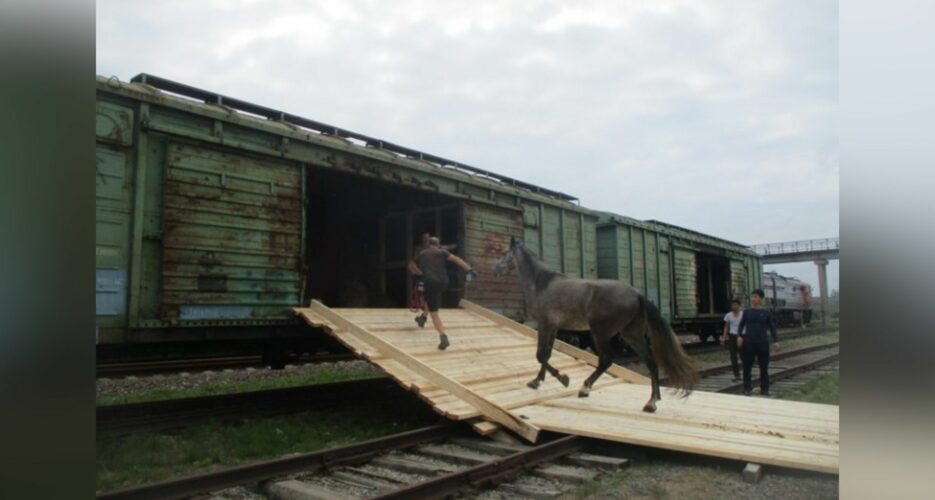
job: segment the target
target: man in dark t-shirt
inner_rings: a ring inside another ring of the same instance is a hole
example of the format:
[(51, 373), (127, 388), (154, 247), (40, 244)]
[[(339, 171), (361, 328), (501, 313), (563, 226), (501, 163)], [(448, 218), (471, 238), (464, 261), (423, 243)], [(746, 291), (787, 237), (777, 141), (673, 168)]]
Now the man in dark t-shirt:
[(779, 350), (778, 338), (774, 320), (770, 310), (762, 307), (764, 292), (758, 288), (751, 292), (751, 303), (753, 307), (744, 311), (738, 326), (738, 346), (741, 350), (741, 355), (743, 367), (743, 377), (744, 395), (752, 395), (752, 365), (755, 357), (760, 369), (760, 395), (769, 397), (769, 376), (768, 369), (770, 353), (769, 339), (767, 332), (771, 333), (775, 348)]
[(438, 314), (441, 302), (441, 295), (447, 288), (449, 283), (446, 264), (452, 262), (471, 276), (477, 275), (471, 266), (455, 255), (440, 247), (440, 240), (436, 237), (430, 237), (429, 242), (429, 247), (423, 250), (410, 262), (408, 266), (411, 273), (423, 278), (425, 303), (423, 313), (415, 319), (420, 327), (424, 327), (426, 316), (430, 316), (434, 326), (440, 337), (439, 349), (444, 350), (450, 345), (441, 320)]

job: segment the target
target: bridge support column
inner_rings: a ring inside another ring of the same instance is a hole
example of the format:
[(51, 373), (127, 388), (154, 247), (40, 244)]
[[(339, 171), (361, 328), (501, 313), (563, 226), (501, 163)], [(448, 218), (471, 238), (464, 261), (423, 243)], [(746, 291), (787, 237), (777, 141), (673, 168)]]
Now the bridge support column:
[(827, 270), (828, 260), (824, 259), (819, 259), (814, 261), (818, 268), (820, 295), (820, 301), (821, 321), (823, 326), (827, 326), (829, 310), (828, 303), (827, 276)]

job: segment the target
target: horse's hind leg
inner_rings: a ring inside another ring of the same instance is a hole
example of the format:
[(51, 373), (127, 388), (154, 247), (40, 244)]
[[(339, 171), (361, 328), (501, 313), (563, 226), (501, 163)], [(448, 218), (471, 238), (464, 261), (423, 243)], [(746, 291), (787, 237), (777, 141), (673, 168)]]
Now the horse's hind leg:
[(641, 324), (637, 323), (626, 329), (623, 334), (626, 342), (638, 355), (644, 362), (649, 370), (652, 383), (650, 398), (644, 406), (642, 411), (649, 412), (656, 412), (656, 401), (661, 399), (659, 387), (659, 370), (653, 354), (651, 342)]
[(598, 365), (596, 369), (584, 382), (578, 394), (578, 397), (588, 397), (591, 389), (596, 380), (609, 368), (613, 361), (611, 341), (612, 335), (599, 332), (592, 330), (592, 337), (594, 341), (595, 349), (598, 355)]
[(650, 355), (645, 358), (645, 362), (650, 372), (652, 384), (651, 396), (649, 400), (643, 407), (643, 411), (652, 413), (656, 411), (656, 401), (661, 400), (659, 373), (658, 367), (650, 349)]

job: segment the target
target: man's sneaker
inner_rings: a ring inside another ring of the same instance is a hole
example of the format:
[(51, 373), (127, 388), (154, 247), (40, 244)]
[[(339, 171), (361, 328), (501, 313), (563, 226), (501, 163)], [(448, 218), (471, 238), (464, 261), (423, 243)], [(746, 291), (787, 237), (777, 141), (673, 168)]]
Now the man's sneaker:
[(424, 328), (425, 324), (426, 324), (427, 318), (425, 315), (420, 315), (415, 318), (416, 322), (420, 328)]
[(446, 334), (441, 334), (440, 337), (440, 344), (438, 345), (438, 349), (441, 350), (445, 350), (450, 344)]
[(748, 396), (752, 396), (752, 391), (743, 391), (743, 395)]
[(762, 392), (761, 391), (760, 396), (765, 397), (771, 397), (769, 392), (768, 391), (766, 392)]

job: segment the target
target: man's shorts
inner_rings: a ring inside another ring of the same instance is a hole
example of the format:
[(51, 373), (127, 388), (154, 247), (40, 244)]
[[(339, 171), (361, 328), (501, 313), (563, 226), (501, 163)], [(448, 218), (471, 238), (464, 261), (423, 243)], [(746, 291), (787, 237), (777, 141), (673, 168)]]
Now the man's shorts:
[(424, 281), (424, 297), (427, 307), (430, 312), (435, 312), (439, 310), (441, 302), (442, 294), (447, 288), (448, 284), (447, 283), (443, 283), (428, 281)]

